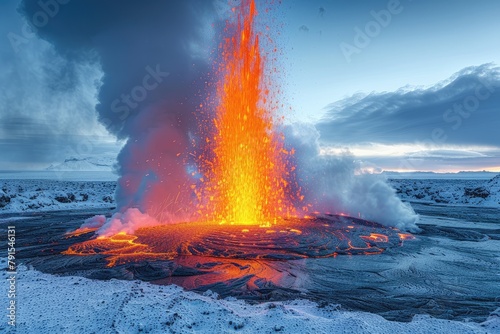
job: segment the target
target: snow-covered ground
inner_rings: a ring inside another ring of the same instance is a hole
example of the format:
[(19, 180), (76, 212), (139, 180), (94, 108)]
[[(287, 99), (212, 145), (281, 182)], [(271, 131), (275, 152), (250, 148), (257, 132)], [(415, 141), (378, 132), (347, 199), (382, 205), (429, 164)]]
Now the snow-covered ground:
[[(17, 294), (16, 333), (220, 333), (347, 333), (351, 334), (362, 333), (498, 333), (500, 329), (500, 309), (495, 312), (483, 323), (463, 322), (437, 319), (424, 315), (416, 315), (410, 323), (388, 321), (380, 316), (368, 313), (341, 311), (334, 305), (323, 306), (303, 299), (283, 302), (270, 302), (254, 305), (232, 298), (220, 299), (216, 294), (209, 292), (202, 295), (184, 290), (174, 285), (161, 286), (139, 281), (123, 281), (119, 280), (99, 281), (73, 276), (59, 277), (38, 272), (22, 267), (18, 269), (17, 282)], [(3, 320), (0, 324), (0, 332), (7, 332), (11, 327)], [(2, 280), (6, 280), (7, 276), (6, 272), (2, 271)]]
[[(198, 294), (173, 285), (161, 286), (139, 281), (110, 280), (106, 281), (73, 276), (55, 276), (21, 266), (16, 277), (17, 333), (231, 333), (351, 333), (500, 333), (500, 308), (493, 312), (484, 323), (438, 319), (425, 315), (416, 315), (411, 322), (394, 322), (377, 315), (369, 313), (346, 311), (333, 305), (319, 305), (307, 300), (292, 300), (284, 302), (266, 302), (254, 305), (233, 298), (223, 299), (212, 293)], [(113, 197), (117, 181), (77, 181), (72, 177), (50, 177), (30, 179), (0, 176), (0, 212), (3, 217), (0, 222), (12, 224), (23, 224), (16, 213), (87, 208), (105, 208), (114, 206)], [(390, 180), (400, 197), (406, 201), (496, 207), (500, 207), (500, 175), (491, 180)], [(5, 319), (0, 322), (0, 333), (13, 331)], [(0, 271), (3, 281), (7, 279), (6, 261), (2, 258)], [(2, 293), (2, 305), (8, 304), (7, 293)]]
[[(0, 213), (30, 212), (77, 209), (114, 207), (114, 194), (116, 187), (116, 176), (110, 172), (51, 172), (24, 174), (10, 174), (0, 173)], [(414, 202), (477, 206), (492, 207), (500, 207), (500, 174), (489, 180), (469, 179), (391, 179), (390, 183), (396, 190), (398, 196), (405, 201)], [(87, 181), (75, 181), (87, 178)], [(22, 175), (30, 177), (25, 180)]]
[(464, 171), (453, 173), (423, 172), (399, 172), (385, 171), (381, 174), (390, 179), (416, 179), (427, 180), (431, 179), (464, 180), (490, 180), (498, 174), (494, 172), (480, 171)]
[(44, 211), (114, 207), (114, 193), (116, 186), (116, 181), (76, 181), (54, 180), (25, 180), (21, 179), (13, 180), (4, 180), (0, 179), (0, 213), (14, 213)]
[(430, 179), (426, 180), (422, 179), (404, 179), (400, 180), (392, 179), (390, 182), (397, 192), (397, 194), (401, 199), (412, 202), (422, 202), (446, 204), (472, 205), (476, 206), (493, 207), (500, 207), (500, 174), (489, 180), (464, 180)]

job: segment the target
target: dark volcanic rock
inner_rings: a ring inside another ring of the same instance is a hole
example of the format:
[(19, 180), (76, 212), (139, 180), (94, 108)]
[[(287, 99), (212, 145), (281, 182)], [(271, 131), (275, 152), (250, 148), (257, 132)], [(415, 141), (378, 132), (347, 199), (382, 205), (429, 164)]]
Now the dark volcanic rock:
[(71, 202), (67, 197), (63, 196), (59, 196), (55, 197), (55, 200), (61, 203), (69, 203)]
[(465, 188), (464, 191), (464, 195), (468, 197), (475, 198), (487, 198), (490, 194), (490, 192), (486, 189), (483, 187), (478, 187), (478, 188), (471, 189), (473, 188)]
[(0, 208), (3, 207), (4, 207), (9, 204), (11, 200), (9, 196), (3, 195), (1, 195), (0, 198)]

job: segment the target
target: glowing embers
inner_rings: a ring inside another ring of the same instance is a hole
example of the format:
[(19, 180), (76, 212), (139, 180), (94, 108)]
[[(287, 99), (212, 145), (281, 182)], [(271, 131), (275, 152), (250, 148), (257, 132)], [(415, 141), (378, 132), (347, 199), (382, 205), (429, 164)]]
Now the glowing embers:
[(172, 258), (175, 254), (164, 254), (154, 253), (148, 245), (135, 242), (138, 236), (128, 235), (124, 233), (120, 233), (110, 237), (100, 237), (76, 244), (68, 248), (68, 250), (61, 253), (67, 255), (80, 255), (84, 256), (101, 254), (107, 256), (108, 263), (108, 267), (118, 264), (131, 261), (139, 261), (142, 259), (149, 259), (153, 258), (168, 259)]
[(274, 116), (276, 107), (264, 77), (264, 59), (259, 48), (259, 37), (254, 30), (254, 20), (257, 13), (254, 0), (243, 0), (240, 6), (234, 9), (238, 14), (238, 21), (234, 24), (229, 22), (226, 28), (226, 37), (222, 46), (222, 55), (219, 61), (215, 117), (201, 125), (206, 134), (204, 151), (199, 158), (200, 168), (203, 174), (202, 185), (196, 192), (200, 201), (199, 212), (202, 220), (242, 225), (273, 225), (278, 217), (294, 216), (295, 210), (291, 202), (293, 196), (300, 196), (295, 189), (294, 195), (290, 185), (290, 174), (295, 168), (288, 165), (288, 156), (294, 153), (284, 149), (282, 135), (276, 132)]
[(64, 254), (81, 255), (90, 255), (101, 254), (109, 256), (109, 265), (148, 260), (171, 259), (182, 256), (241, 259), (291, 260), (305, 258), (330, 257), (342, 254), (355, 255), (360, 254), (365, 255), (381, 253), (387, 248), (399, 245), (411, 235), (402, 233), (398, 230), (360, 219), (337, 215), (327, 215), (304, 219), (285, 219), (278, 224), (268, 228), (243, 225), (221, 225), (217, 223), (191, 223), (151, 227), (138, 230), (134, 236), (120, 234), (109, 238), (99, 237), (72, 246)]
[[(234, 259), (216, 258), (197, 256), (180, 256), (173, 260), (172, 268), (166, 277), (153, 281), (158, 284), (176, 284), (187, 289), (199, 289), (204, 290), (203, 287), (214, 289), (219, 293), (223, 295), (237, 295), (246, 290), (252, 291), (265, 288), (267, 289), (294, 288), (299, 285), (304, 278), (303, 269), (301, 265), (295, 261), (268, 261), (252, 259)], [(156, 272), (160, 264), (156, 263), (143, 271)]]

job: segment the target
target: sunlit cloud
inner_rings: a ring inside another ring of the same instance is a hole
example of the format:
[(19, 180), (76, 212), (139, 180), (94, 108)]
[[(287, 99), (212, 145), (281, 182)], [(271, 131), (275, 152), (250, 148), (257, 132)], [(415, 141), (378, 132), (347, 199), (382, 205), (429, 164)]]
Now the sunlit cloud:
[(374, 93), (367, 95), (356, 95), (331, 104), (329, 113), (317, 125), (321, 135), (322, 153), (335, 155), (347, 150), (357, 158), (370, 162), (384, 169), (400, 170), (476, 170), (480, 169), (493, 170), (500, 164), (500, 149), (496, 124), (500, 121), (500, 69), (492, 64), (485, 64), (481, 66), (465, 68), (449, 78), (429, 87), (405, 87), (394, 92)]
[(347, 151), (359, 158), (382, 157), (394, 157), (423, 158), (448, 158), (465, 159), (469, 158), (474, 159), (494, 156), (500, 152), (500, 147), (490, 146), (461, 146), (449, 145), (429, 148), (428, 146), (421, 144), (390, 144), (371, 143), (367, 144), (355, 144), (347, 146), (323, 146), (319, 154), (326, 155), (339, 155)]

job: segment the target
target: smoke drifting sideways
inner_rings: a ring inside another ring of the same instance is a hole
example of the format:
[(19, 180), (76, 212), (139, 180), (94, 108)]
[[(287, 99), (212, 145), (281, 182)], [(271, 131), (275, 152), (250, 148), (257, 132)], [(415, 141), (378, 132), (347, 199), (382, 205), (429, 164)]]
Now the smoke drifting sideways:
[(304, 197), (302, 202), (311, 204), (312, 210), (323, 213), (328, 212), (336, 214), (343, 214), (377, 222), (383, 225), (414, 232), (420, 231), (417, 225), (419, 217), (410, 205), (401, 201), (397, 196), (395, 191), (387, 182), (386, 178), (379, 174), (367, 173), (362, 171), (360, 162), (357, 162), (353, 156), (347, 152), (340, 156), (322, 155), (319, 142), (320, 134), (313, 124), (298, 123), (286, 126), (282, 129), (286, 139), (286, 147), (295, 149), (294, 161), (297, 166), (297, 176), (298, 184)]
[(105, 125), (108, 131), (127, 142), (118, 156), (117, 171), (120, 176), (116, 194), (117, 212), (123, 214), (128, 208), (134, 208), (161, 221), (181, 220), (189, 215), (192, 189), (188, 186), (192, 182), (185, 168), (188, 153), (192, 151), (190, 133), (194, 132), (197, 125), (194, 113), (205, 98), (202, 94), (211, 68), (210, 51), (216, 48), (214, 35), (229, 8), (222, 1), (192, 0), (151, 0), (140, 2), (129, 0), (117, 0), (103, 1), (97, 0), (49, 1), (23, 0), (19, 9), (39, 36), (52, 44), (56, 51), (76, 67), (80, 63), (96, 62), (103, 72), (96, 108), (99, 120)]

